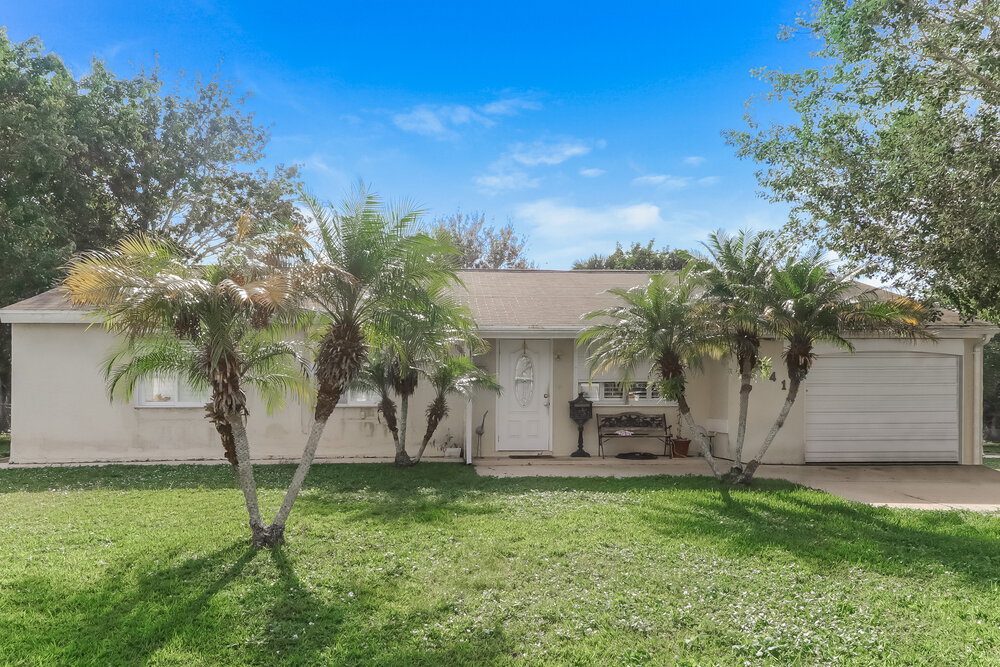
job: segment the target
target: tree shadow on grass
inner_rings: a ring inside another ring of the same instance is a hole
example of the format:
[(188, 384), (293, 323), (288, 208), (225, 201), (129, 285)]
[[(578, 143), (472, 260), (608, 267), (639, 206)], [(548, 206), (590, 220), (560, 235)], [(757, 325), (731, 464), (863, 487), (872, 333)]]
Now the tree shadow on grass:
[[(25, 646), (49, 656), (57, 664), (141, 664), (191, 624), (201, 622), (200, 616), (214, 597), (241, 576), (256, 554), (241, 543), (235, 543), (203, 556), (196, 556), (158, 570), (139, 573), (132, 572), (134, 564), (126, 563), (108, 570), (97, 584), (80, 590), (61, 590), (56, 581), (36, 577), (16, 583), (8, 603), (14, 605), (46, 604), (46, 621), (20, 628), (17, 639)], [(77, 622), (72, 628), (57, 621), (69, 617), (75, 618)], [(217, 627), (210, 632), (222, 635)]]
[(189, 557), (151, 571), (136, 573), (134, 563), (124, 563), (106, 571), (95, 584), (70, 589), (52, 578), (35, 576), (12, 583), (4, 597), (11, 608), (34, 608), (35, 618), (7, 631), (17, 635), (0, 644), (0, 662), (81, 665), (145, 664), (155, 661), (183, 664), (383, 664), (387, 665), (486, 664), (503, 661), (514, 648), (499, 627), (488, 635), (424, 646), (410, 634), (410, 628), (419, 623), (436, 625), (452, 612), (449, 606), (433, 600), (422, 601), (412, 612), (373, 624), (374, 606), (393, 598), (394, 580), (379, 581), (377, 588), (353, 581), (350, 600), (319, 593), (299, 578), (300, 566), (283, 550), (256, 551), (240, 541), (207, 554)]
[(951, 572), (971, 587), (991, 589), (1000, 583), (1000, 522), (985, 518), (980, 522), (961, 512), (901, 511), (846, 501), (835, 496), (801, 487), (791, 486), (784, 489), (729, 490), (723, 486), (718, 493), (691, 500), (687, 511), (661, 506), (647, 506), (644, 511), (645, 520), (661, 534), (677, 535), (685, 532), (715, 541), (744, 555), (765, 555), (772, 550), (783, 551), (821, 571), (835, 567), (856, 566), (885, 575), (928, 576)]

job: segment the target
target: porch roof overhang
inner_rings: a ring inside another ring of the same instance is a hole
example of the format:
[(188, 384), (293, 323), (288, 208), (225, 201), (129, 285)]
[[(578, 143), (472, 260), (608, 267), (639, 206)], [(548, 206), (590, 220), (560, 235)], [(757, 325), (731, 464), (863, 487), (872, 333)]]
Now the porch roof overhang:
[(495, 326), (491, 327), (479, 327), (479, 335), (485, 338), (530, 338), (575, 338), (582, 331), (583, 327), (547, 326), (518, 326), (502, 327)]

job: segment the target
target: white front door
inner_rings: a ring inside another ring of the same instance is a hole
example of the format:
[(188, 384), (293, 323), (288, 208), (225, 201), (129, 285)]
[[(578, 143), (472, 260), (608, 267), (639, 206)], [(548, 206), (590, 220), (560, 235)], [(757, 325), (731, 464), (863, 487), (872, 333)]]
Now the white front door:
[(551, 416), (551, 340), (512, 340), (500, 339), (498, 349), (499, 359), (498, 378), (503, 388), (498, 404), (497, 451), (547, 451), (551, 449), (550, 432)]

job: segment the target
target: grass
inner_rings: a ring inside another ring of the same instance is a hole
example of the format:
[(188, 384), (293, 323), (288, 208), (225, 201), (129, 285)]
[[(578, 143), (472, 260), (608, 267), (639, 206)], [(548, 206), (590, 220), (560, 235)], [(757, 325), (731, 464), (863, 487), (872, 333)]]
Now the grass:
[(11, 438), (10, 434), (0, 434), (0, 458), (9, 457), (10, 453), (10, 444)]
[[(486, 479), (459, 465), (424, 464), (409, 471), (374, 465), (318, 465), (289, 525), (288, 546), (271, 553), (247, 548), (241, 499), (226, 468), (192, 466), (0, 470), (0, 664), (157, 664), (161, 665), (366, 664), (392, 665), (595, 664), (995, 664), (1000, 661), (1000, 517), (958, 512), (922, 512), (868, 507), (782, 482), (764, 481), (761, 489), (726, 493), (706, 478), (572, 479)], [(265, 505), (273, 509), (292, 468), (265, 466), (257, 471)]]
[(983, 452), (986, 454), (1000, 454), (1000, 443), (984, 443), (983, 448)]

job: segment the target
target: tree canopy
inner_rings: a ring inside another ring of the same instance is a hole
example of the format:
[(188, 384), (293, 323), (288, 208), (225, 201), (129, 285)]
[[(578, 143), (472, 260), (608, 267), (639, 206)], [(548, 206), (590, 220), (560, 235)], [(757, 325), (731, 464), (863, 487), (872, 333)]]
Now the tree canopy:
[(727, 133), (739, 155), (759, 162), (758, 179), (772, 200), (793, 204), (793, 228), (860, 264), (868, 263), (870, 272), (916, 290), (929, 290), (964, 313), (1000, 321), (1000, 134), (1000, 58), (997, 37), (1000, 26), (1000, 3), (995, 0), (944, 1), (920, 0), (822, 0), (813, 15), (802, 19), (786, 36), (802, 31), (821, 41), (813, 66), (794, 72), (764, 69), (755, 72), (771, 88), (763, 99), (790, 107), (794, 120), (767, 124), (749, 114), (749, 129)]
[(535, 268), (535, 264), (525, 255), (527, 239), (515, 231), (511, 222), (499, 227), (494, 224), (487, 224), (485, 212), (463, 213), (459, 211), (452, 214), (435, 220), (430, 230), (433, 235), (459, 249), (461, 254), (456, 256), (461, 268), (508, 269), (528, 269)]
[[(183, 77), (168, 87), (159, 68), (145, 69), (119, 79), (96, 59), (87, 73), (76, 77), (57, 55), (46, 51), (38, 37), (15, 43), (0, 28), (0, 272), (0, 307), (54, 287), (62, 266), (74, 252), (105, 247), (130, 234), (147, 233), (172, 240), (194, 259), (210, 255), (235, 234), (242, 219), (265, 222), (273, 218), (294, 218), (295, 170), (280, 166), (269, 172), (258, 167), (270, 135), (245, 108), (246, 100), (221, 78)], [(0, 331), (0, 404), (8, 384), (9, 330)]]
[(589, 259), (576, 260), (573, 264), (572, 269), (613, 270), (622, 270), (675, 271), (682, 269), (687, 263), (691, 256), (685, 251), (677, 249), (670, 249), (668, 245), (658, 250), (654, 248), (655, 239), (651, 239), (645, 246), (636, 242), (626, 251), (619, 241), (614, 251), (608, 255), (593, 254)]

